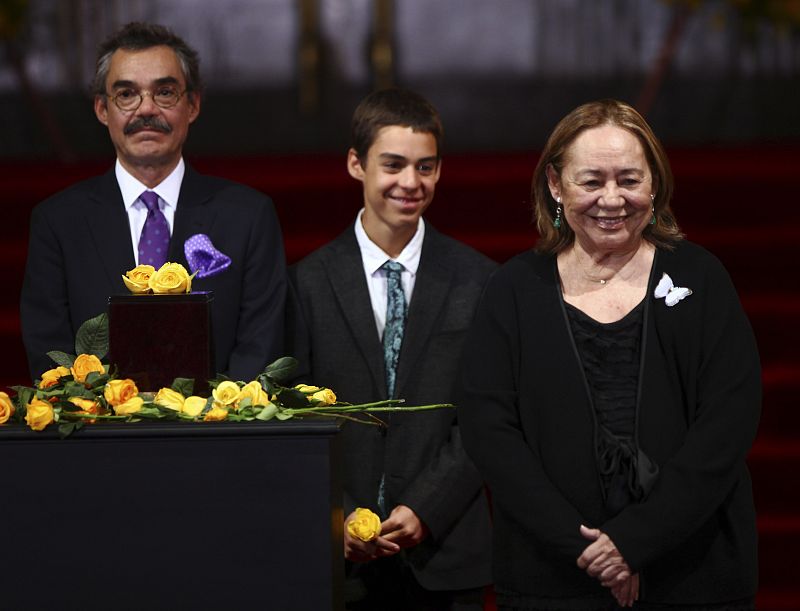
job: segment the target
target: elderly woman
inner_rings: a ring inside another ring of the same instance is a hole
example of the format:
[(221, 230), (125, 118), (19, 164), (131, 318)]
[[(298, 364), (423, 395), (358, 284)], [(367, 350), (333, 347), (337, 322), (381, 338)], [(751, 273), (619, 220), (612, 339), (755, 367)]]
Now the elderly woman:
[(486, 289), (464, 352), (458, 414), (465, 447), (489, 485), (494, 511), (494, 571), (500, 609), (592, 610), (631, 606), (642, 609), (753, 609), (757, 577), (755, 510), (745, 458), (757, 431), (761, 397), (759, 360), (753, 334), (730, 279), (720, 262), (704, 249), (683, 239), (669, 206), (674, 184), (664, 150), (643, 118), (630, 106), (610, 99), (577, 107), (555, 127), (534, 173), (532, 190), (540, 238), (535, 251), (517, 256), (496, 272)]

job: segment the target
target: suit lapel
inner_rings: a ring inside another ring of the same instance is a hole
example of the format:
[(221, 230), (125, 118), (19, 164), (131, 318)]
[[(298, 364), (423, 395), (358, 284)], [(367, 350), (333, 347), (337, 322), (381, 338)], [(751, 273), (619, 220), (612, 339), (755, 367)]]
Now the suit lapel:
[(380, 389), (382, 396), (386, 395), (386, 388), (382, 349), (377, 332), (361, 255), (352, 227), (333, 242), (335, 256), (324, 261), (324, 266), (335, 298), (352, 335), (363, 354), (376, 388)]
[(214, 207), (207, 205), (213, 196), (213, 189), (206, 179), (187, 165), (181, 186), (178, 204), (176, 210), (172, 236), (170, 243), (168, 261), (185, 263), (184, 243), (191, 236), (198, 233), (208, 233), (213, 224), (217, 211)]
[(427, 224), (419, 268), (409, 309), (408, 321), (406, 327), (398, 367), (396, 396), (402, 397), (404, 389), (415, 363), (420, 361), (421, 355), (427, 346), (437, 320), (449, 294), (452, 281), (453, 271), (445, 264), (440, 252), (440, 237), (430, 224)]
[(96, 184), (91, 185), (88, 197), (92, 203), (87, 209), (86, 219), (98, 258), (102, 263), (111, 286), (123, 288), (121, 276), (134, 267), (135, 262), (128, 218), (113, 168), (98, 178)]

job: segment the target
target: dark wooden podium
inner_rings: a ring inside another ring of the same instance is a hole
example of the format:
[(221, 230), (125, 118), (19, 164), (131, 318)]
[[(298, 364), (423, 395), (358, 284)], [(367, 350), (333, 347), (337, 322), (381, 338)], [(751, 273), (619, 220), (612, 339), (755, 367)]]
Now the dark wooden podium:
[(59, 439), (54, 428), (38, 434), (18, 425), (0, 427), (0, 463), (4, 471), (0, 504), (2, 519), (0, 553), (0, 608), (19, 610), (197, 609), (332, 610), (342, 609), (342, 504), (338, 426), (330, 420), (258, 423), (184, 423), (90, 425), (66, 440)]

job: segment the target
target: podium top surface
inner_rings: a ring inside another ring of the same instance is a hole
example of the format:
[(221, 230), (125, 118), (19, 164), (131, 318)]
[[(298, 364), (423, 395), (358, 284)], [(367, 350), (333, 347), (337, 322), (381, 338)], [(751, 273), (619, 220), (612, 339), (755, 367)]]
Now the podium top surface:
[(43, 431), (37, 432), (22, 424), (7, 424), (0, 427), (0, 441), (30, 441), (38, 439), (58, 440), (64, 443), (79, 439), (142, 438), (238, 437), (323, 437), (336, 435), (340, 427), (339, 422), (333, 418), (323, 419), (302, 419), (283, 421), (253, 422), (152, 422), (148, 421), (132, 423), (104, 423), (88, 424), (65, 439), (59, 440), (57, 425), (52, 425)]
[(196, 291), (196, 292), (176, 294), (131, 294), (133, 293), (110, 295), (108, 298), (109, 305), (126, 304), (136, 303), (140, 305), (145, 304), (149, 305), (156, 304), (208, 303), (214, 300), (213, 291)]

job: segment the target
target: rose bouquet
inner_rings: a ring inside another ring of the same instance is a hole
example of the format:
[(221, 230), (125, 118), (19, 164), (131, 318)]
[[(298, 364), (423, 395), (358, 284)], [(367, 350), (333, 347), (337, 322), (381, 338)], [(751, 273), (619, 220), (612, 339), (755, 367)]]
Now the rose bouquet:
[(130, 292), (136, 294), (177, 294), (190, 293), (192, 280), (196, 274), (189, 274), (185, 268), (179, 263), (166, 262), (157, 270), (151, 265), (139, 265), (122, 276), (123, 282)]
[(169, 420), (193, 422), (240, 422), (277, 420), (282, 421), (294, 418), (326, 417), (350, 420), (379, 426), (383, 424), (375, 413), (390, 411), (408, 412), (453, 407), (449, 404), (441, 404), (406, 407), (401, 399), (354, 405), (339, 401), (332, 389), (302, 384), (285, 386), (297, 366), (296, 358), (282, 357), (271, 364), (254, 380), (244, 382), (221, 376), (208, 381), (208, 392), (196, 391), (194, 379), (177, 377), (170, 387), (161, 388), (156, 392), (140, 392), (134, 380), (117, 376), (114, 368), (101, 360), (108, 350), (108, 322), (105, 313), (84, 323), (76, 336), (76, 355), (54, 351), (48, 353), (57, 366), (43, 373), (33, 387), (15, 386), (16, 397), (0, 391), (0, 424), (11, 421), (24, 422), (32, 429), (39, 431), (56, 424), (63, 438), (85, 425), (104, 421), (135, 422), (146, 420)]

